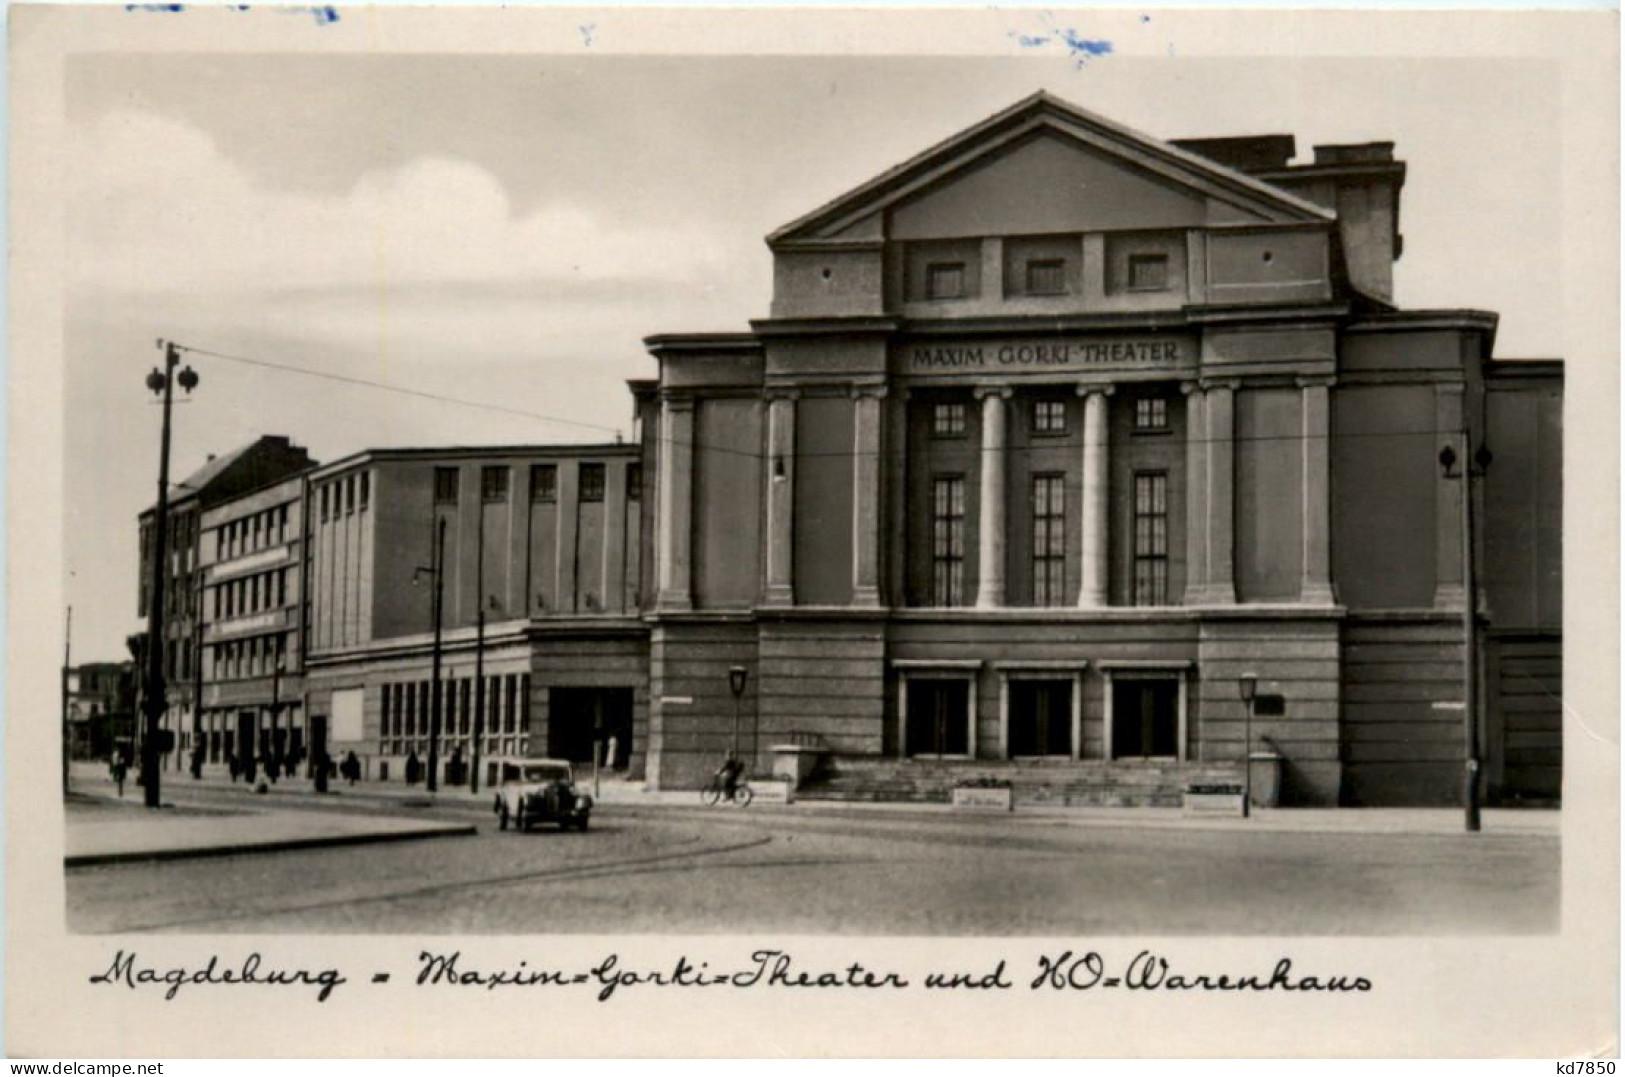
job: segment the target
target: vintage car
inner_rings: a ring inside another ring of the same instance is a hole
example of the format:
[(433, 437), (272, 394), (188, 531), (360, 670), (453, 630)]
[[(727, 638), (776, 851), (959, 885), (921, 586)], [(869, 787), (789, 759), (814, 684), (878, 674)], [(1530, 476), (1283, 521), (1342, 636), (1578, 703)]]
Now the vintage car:
[(524, 832), (539, 823), (557, 822), (563, 830), (573, 827), (583, 831), (587, 829), (593, 801), (590, 795), (577, 790), (574, 784), (571, 764), (564, 760), (536, 758), (532, 759), (502, 759), (498, 765), (498, 785), (494, 808), (501, 830), (511, 827)]

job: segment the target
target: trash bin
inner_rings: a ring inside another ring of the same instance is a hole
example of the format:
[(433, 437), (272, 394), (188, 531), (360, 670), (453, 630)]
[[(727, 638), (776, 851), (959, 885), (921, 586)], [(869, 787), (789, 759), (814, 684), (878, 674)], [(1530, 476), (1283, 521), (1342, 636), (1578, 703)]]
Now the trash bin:
[(1270, 751), (1254, 751), (1249, 757), (1251, 800), (1253, 805), (1266, 808), (1279, 807), (1284, 757), (1278, 753)]

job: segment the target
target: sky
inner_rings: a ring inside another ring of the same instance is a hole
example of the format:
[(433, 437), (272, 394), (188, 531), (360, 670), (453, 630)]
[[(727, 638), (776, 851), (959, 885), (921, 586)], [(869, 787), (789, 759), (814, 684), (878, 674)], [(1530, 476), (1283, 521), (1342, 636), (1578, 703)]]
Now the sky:
[(535, 418), (389, 393), (198, 355), (199, 390), (175, 411), (173, 478), (263, 434), (285, 434), (325, 462), (371, 446), (607, 441), (632, 432), (625, 381), (657, 373), (640, 340), (659, 331), (739, 331), (767, 313), (772, 279), (766, 234), (889, 167), (1041, 88), (1160, 139), (1292, 132), (1302, 162), (1316, 143), (1388, 140), (1408, 166), (1395, 290), (1401, 306), (1498, 310), (1501, 357), (1563, 356), (1556, 232), (1561, 219), (1558, 70), (1541, 61), (1150, 58), (1106, 53), (1084, 61), (1043, 46), (1026, 57), (792, 57), (81, 53), (68, 60), (63, 195), (71, 209), (66, 232), (66, 552), (76, 660), (117, 659), (136, 619), (136, 515), (154, 500), (160, 416), (142, 382), (162, 338), (233, 356), (297, 366), (533, 413)]

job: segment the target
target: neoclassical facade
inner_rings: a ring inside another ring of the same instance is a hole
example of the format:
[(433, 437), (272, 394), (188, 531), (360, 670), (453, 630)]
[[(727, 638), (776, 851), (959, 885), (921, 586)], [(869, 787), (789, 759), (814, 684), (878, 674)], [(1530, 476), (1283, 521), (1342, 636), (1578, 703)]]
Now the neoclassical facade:
[[(1246, 738), (1285, 757), (1287, 797), (1297, 803), (1450, 803), (1459, 795), (1463, 754), (1463, 480), (1438, 463), (1445, 445), (1464, 460), (1488, 443), (1495, 459), (1477, 481), (1486, 786), (1497, 797), (1556, 798), (1560, 761), (1561, 365), (1494, 360), (1495, 315), (1473, 310), (1402, 311), (1393, 300), (1404, 167), (1387, 143), (1316, 147), (1312, 163), (1294, 164), (1290, 135), (1162, 143), (1039, 93), (769, 235), (775, 279), (771, 312), (744, 332), (650, 336), (659, 379), (636, 384), (653, 493), (647, 778), (659, 787), (695, 784), (733, 742), (737, 705), (759, 770), (775, 745), (815, 746), (855, 782), (941, 781), (994, 767), (1086, 793), (1149, 772), (1171, 784), (1240, 763)], [(736, 705), (726, 672), (748, 671)]]

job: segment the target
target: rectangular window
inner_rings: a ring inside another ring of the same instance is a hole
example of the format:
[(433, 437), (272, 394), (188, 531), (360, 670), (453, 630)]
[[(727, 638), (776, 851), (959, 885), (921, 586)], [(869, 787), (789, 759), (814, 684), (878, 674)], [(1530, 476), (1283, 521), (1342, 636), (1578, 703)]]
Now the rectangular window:
[(965, 405), (961, 403), (939, 403), (932, 406), (932, 437), (956, 437), (965, 435)]
[(557, 499), (557, 467), (553, 464), (535, 464), (530, 467), (530, 497), (532, 502), (545, 503), (555, 503)]
[(362, 472), (359, 477), (359, 490), (360, 508), (364, 511), (368, 508), (370, 496), (370, 472)]
[(926, 298), (930, 300), (940, 300), (959, 299), (965, 297), (965, 264), (961, 262), (941, 262), (927, 264)]
[(641, 501), (642, 474), (642, 467), (640, 463), (632, 463), (627, 466), (627, 500), (632, 501)]
[(434, 499), (437, 504), (456, 504), (459, 497), (459, 470), (454, 467), (436, 467), (434, 471)]
[(516, 730), (515, 722), (516, 716), (515, 679), (514, 675), (507, 675), (506, 680), (506, 690), (503, 694), (502, 701), (502, 731), (508, 734), (513, 734)]
[(1052, 607), (1066, 604), (1064, 593), (1065, 551), (1065, 501), (1063, 476), (1056, 474), (1033, 475), (1033, 542), (1032, 555), (1033, 599), (1036, 606)]
[(319, 514), (322, 522), (326, 522), (329, 518), (330, 485), (324, 485), (321, 489), (319, 495)]
[(1164, 431), (1168, 429), (1167, 400), (1162, 398), (1143, 398), (1135, 401), (1135, 411), (1134, 428), (1138, 431)]
[(1026, 290), (1028, 295), (1060, 295), (1066, 293), (1065, 262), (1059, 258), (1028, 261), (1026, 268)]
[(417, 706), (416, 705), (418, 693), (415, 684), (406, 684), (404, 695), (405, 737), (414, 737), (418, 736)]
[(1041, 401), (1034, 401), (1032, 413), (1032, 429), (1035, 434), (1061, 435), (1066, 433), (1066, 406), (1064, 401)]
[(486, 503), (503, 503), (508, 499), (510, 470), (507, 466), (486, 466), (481, 469), (481, 500)]
[(1128, 257), (1128, 286), (1129, 290), (1150, 291), (1166, 290), (1169, 286), (1169, 263), (1167, 254), (1133, 254)]
[(345, 477), (343, 481), (344, 510), (347, 515), (353, 513), (355, 508), (355, 492), (356, 480), (355, 475)]
[(289, 507), (283, 504), (278, 511), (278, 542), (285, 542), (287, 538), (287, 532), (289, 521)]
[(583, 502), (602, 502), (605, 496), (605, 465), (594, 463), (582, 463), (580, 467), (580, 489), (579, 500)]
[(1168, 604), (1167, 475), (1161, 472), (1139, 472), (1134, 477), (1134, 604), (1140, 606), (1158, 606)]
[(933, 603), (940, 608), (963, 605), (964, 515), (964, 480), (962, 476), (938, 476), (933, 478)]

